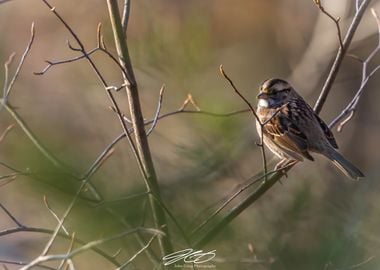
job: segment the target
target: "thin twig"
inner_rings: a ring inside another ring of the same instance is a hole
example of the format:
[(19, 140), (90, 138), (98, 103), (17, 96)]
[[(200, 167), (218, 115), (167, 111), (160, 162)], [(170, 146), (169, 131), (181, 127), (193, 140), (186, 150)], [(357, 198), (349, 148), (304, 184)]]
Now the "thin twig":
[[(46, 195), (43, 196), (45, 197), (43, 197), (45, 205), (49, 211), (58, 222), (60, 222), (60, 219), (57, 214), (53, 211), (48, 202)], [(66, 235), (69, 235), (69, 233), (66, 228), (62, 225), (62, 229)]]
[[(51, 235), (54, 231), (49, 229), (32, 227), (22, 226), (24, 227), (19, 227), (7, 229), (0, 231), (0, 237), (17, 233), (22, 233), (29, 232), (46, 234)], [(117, 267), (121, 265), (110, 255), (109, 255), (97, 247), (91, 247), (92, 252), (93, 251), (107, 260)], [(71, 240), (72, 238), (63, 233), (59, 232), (58, 235), (59, 236), (65, 239)], [(74, 239), (75, 243), (83, 245), (87, 242), (76, 238), (77, 239)]]
[(339, 70), (342, 63), (344, 57), (350, 45), (357, 28), (367, 7), (371, 0), (363, 0), (352, 21), (347, 32), (345, 37), (343, 41), (343, 47), (339, 48), (338, 52), (329, 73), (316, 103), (314, 107), (314, 111), (319, 114), (325, 102), (334, 82)]
[(4, 64), (4, 77), (3, 94), (3, 98), (7, 96), (6, 95), (8, 90), (9, 71), (9, 67), (13, 61), (15, 55), (16, 55), (14, 51), (13, 53), (11, 53), (7, 60)]
[(65, 211), (63, 215), (59, 220), (58, 224), (55, 229), (49, 240), (45, 246), (40, 256), (38, 257), (44, 256), (48, 253), (52, 246), (52, 245), (56, 238), (64, 222), (71, 211), (79, 196), (83, 189), (86, 185), (89, 179), (89, 177), (87, 180), (83, 181), (82, 182), (81, 186), (80, 186), (75, 195), (71, 201), (69, 205)]
[[(266, 178), (265, 175), (255, 175), (248, 180), (249, 182), (243, 186), (239, 186), (238, 190), (225, 200), (224, 201), (218, 208), (199, 225), (194, 229), (191, 233), (192, 236), (196, 234), (198, 232), (206, 225), (218, 214), (230, 203), (243, 192), (253, 185)], [(268, 172), (266, 176), (269, 176), (273, 174), (282, 170), (284, 169), (282, 168), (280, 169)]]
[(354, 115), (360, 99), (369, 80), (380, 68), (380, 65), (376, 66), (369, 74), (368, 71), (368, 66), (371, 61), (378, 53), (380, 49), (380, 19), (376, 11), (372, 8), (371, 10), (372, 14), (376, 21), (378, 30), (378, 44), (368, 56), (362, 63), (362, 76), (360, 86), (355, 95), (346, 107), (342, 111), (338, 116), (333, 119), (329, 126), (330, 128), (334, 126), (339, 123), (340, 123), (337, 128), (337, 132), (341, 132), (344, 126), (352, 119)]
[(31, 33), (29, 42), (22, 56), (20, 61), (12, 78), (9, 84), (6, 86), (3, 99), (4, 99), (3, 102), (6, 103), (9, 97), (11, 91), (16, 80), (17, 79), (23, 65), (28, 54), (29, 53), (34, 40), (35, 34), (34, 21), (31, 26)]
[(5, 213), (11, 218), (14, 223), (15, 223), (20, 227), (24, 227), (24, 225), (15, 218), (7, 209), (7, 208), (4, 207), (3, 204), (0, 203), (0, 208), (2, 208)]
[(236, 87), (233, 82), (227, 75), (224, 70), (222, 65), (220, 65), (220, 72), (228, 81), (232, 87), (235, 91), (246, 104), (247, 104), (251, 111), (257, 123), (259, 123), (260, 127), (260, 143), (256, 145), (260, 146), (262, 156), (263, 166), (263, 174), (265, 177), (265, 181), (267, 180), (266, 176), (268, 171), (267, 166), (267, 162), (265, 149), (264, 142), (264, 123), (262, 123), (255, 110), (250, 103), (240, 92)]
[[(32, 45), (34, 41), (35, 32), (34, 27), (34, 23), (32, 23), (31, 30), (31, 34), (30, 39), (24, 52), (13, 76), (9, 84), (8, 83), (8, 70), (9, 66), (12, 61), (14, 53), (13, 53), (5, 64), (5, 73), (4, 94), (1, 103), (15, 120), (27, 136), (42, 154), (55, 166), (61, 169), (66, 170), (66, 166), (62, 163), (42, 144), (31, 130), (12, 106), (9, 104), (8, 99), (14, 84), (29, 53)], [(89, 182), (89, 188), (95, 198), (99, 200), (101, 197), (95, 188)], [(77, 176), (70, 174), (75, 178)]]
[(247, 197), (241, 201), (238, 205), (232, 208), (223, 218), (223, 219), (216, 224), (205, 233), (203, 235), (200, 239), (194, 241), (192, 246), (199, 248), (204, 246), (210, 241), (228, 224), (237, 216), (249, 206), (260, 198), (264, 194), (283, 176), (285, 172), (291, 169), (295, 164), (290, 164), (285, 168), (275, 173), (265, 181), (263, 181), (257, 189)]
[(0, 143), (2, 142), (9, 132), (13, 129), (15, 125), (13, 124), (12, 124), (8, 126), (3, 132), (0, 136)]
[[(107, 147), (107, 150), (103, 156), (102, 154), (100, 159), (99, 157), (95, 162), (93, 166), (91, 166), (82, 179), (84, 180), (92, 177), (92, 175), (96, 173), (99, 169), (106, 161), (110, 157), (111, 157), (114, 152), (114, 148), (113, 148), (108, 149)], [(125, 135), (124, 132), (123, 134)]]
[[(5, 264), (14, 265), (23, 266), (28, 264), (26, 262), (18, 261), (20, 260), (15, 261), (9, 260), (0, 259), (0, 263)], [(41, 265), (40, 268), (42, 269), (55, 270), (57, 269), (52, 267)], [(5, 270), (9, 270), (4, 264), (3, 266)], [(0, 3), (1, 5), (1, 1)]]
[(158, 236), (154, 235), (150, 238), (150, 239), (145, 246), (144, 246), (137, 252), (127, 261), (124, 263), (119, 267), (114, 270), (120, 270), (124, 269), (131, 263), (143, 252), (150, 247), (150, 246), (153, 241)]
[(84, 179), (88, 178), (93, 172), (97, 171), (97, 170), (101, 165), (106, 156), (107, 156), (113, 151), (114, 147), (121, 139), (125, 138), (125, 134), (124, 132), (119, 135), (108, 145), (106, 147), (102, 152), (96, 159), (84, 174), (81, 178)]
[(34, 72), (35, 75), (44, 75), (48, 70), (54, 66), (64, 64), (73, 62), (86, 58), (86, 55), (88, 56), (89, 56), (95, 52), (100, 50), (99, 48), (95, 48), (91, 50), (85, 53), (87, 54), (85, 55), (81, 55), (79, 56), (63, 60), (53, 61), (46, 60), (47, 65), (43, 68), (43, 70), (38, 72)]
[(26, 123), (15, 110), (12, 106), (7, 103), (2, 103), (5, 108), (10, 114), (16, 122), (21, 128), (27, 136), (42, 154), (55, 166), (59, 168), (65, 168), (65, 166), (47, 149), (31, 130)]
[[(140, 168), (142, 167), (141, 159), (138, 153), (135, 145), (133, 141), (128, 132), (128, 128), (126, 126), (123, 120), (119, 107), (111, 90), (107, 89), (108, 85), (107, 85), (106, 81), (102, 75), (92, 59), (87, 53), (85, 48), (82, 42), (74, 31), (63, 18), (50, 3), (46, 0), (42, 0), (50, 9), (53, 13), (58, 19), (65, 27), (70, 33), (80, 48), (74, 50), (80, 51), (89, 63), (92, 68), (106, 90), (107, 95), (112, 105), (117, 111), (118, 119), (128, 139), (128, 141), (131, 146), (133, 152), (135, 156)], [(100, 30), (98, 26), (98, 32)]]
[(0, 181), (0, 187), (4, 186), (10, 183), (11, 182), (13, 182), (17, 177), (17, 175), (13, 174), (10, 175), (2, 176), (0, 178), (1, 183)]
[(336, 17), (336, 18), (328, 12), (325, 9), (322, 5), (321, 0), (314, 0), (314, 2), (316, 5), (320, 10), (323, 13), (327, 16), (333, 21), (336, 26), (337, 30), (338, 38), (340, 46), (340, 49), (343, 49), (343, 44), (341, 31), (339, 23), (340, 19), (340, 17)]
[(260, 119), (257, 114), (255, 110), (251, 104), (240, 92), (236, 87), (233, 82), (225, 72), (223, 68), (223, 65), (220, 65), (219, 69), (221, 74), (225, 77), (235, 91), (240, 97), (247, 105), (250, 109), (250, 110), (254, 116), (256, 120), (260, 122)]
[[(73, 232), (71, 236), (71, 239), (69, 247), (67, 252), (66, 252), (67, 254), (71, 252), (72, 252), (74, 246), (75, 240), (75, 232)], [(67, 261), (67, 264), (70, 264), (71, 259), (67, 259), (69, 260), (62, 260), (61, 264), (59, 265), (57, 270), (61, 270), (62, 268), (66, 263)]]
[(103, 201), (95, 205), (95, 207), (97, 207), (105, 205), (110, 205), (115, 204), (126, 201), (131, 200), (138, 198), (143, 197), (149, 194), (149, 192), (143, 192), (139, 193), (128, 196), (121, 198), (111, 200)]
[(110, 237), (98, 240), (92, 241), (76, 249), (71, 252), (66, 254), (48, 255), (40, 256), (38, 257), (27, 265), (19, 269), (22, 270), (28, 270), (35, 266), (36, 266), (43, 262), (59, 260), (69, 259), (81, 253), (89, 250), (94, 247), (96, 247), (107, 242), (122, 238), (129, 235), (137, 233), (139, 231), (141, 231), (158, 236), (164, 236), (163, 232), (155, 229), (145, 228), (138, 228), (130, 230), (124, 231), (120, 233)]
[(162, 105), (163, 98), (163, 94), (165, 89), (165, 85), (162, 85), (162, 86), (159, 93), (159, 98), (156, 113), (151, 126), (149, 130), (147, 132), (147, 136), (149, 136), (156, 126), (158, 121)]

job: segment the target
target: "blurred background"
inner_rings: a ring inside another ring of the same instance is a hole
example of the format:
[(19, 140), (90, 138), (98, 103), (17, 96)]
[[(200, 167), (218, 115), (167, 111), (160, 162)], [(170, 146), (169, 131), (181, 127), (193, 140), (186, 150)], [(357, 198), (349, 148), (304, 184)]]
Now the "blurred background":
[[(224, 113), (247, 108), (218, 71), (220, 63), (241, 92), (254, 104), (260, 82), (271, 77), (280, 77), (288, 80), (311, 105), (315, 103), (339, 45), (335, 25), (317, 9), (313, 1), (203, 0), (133, 1), (128, 32), (128, 44), (138, 83), (145, 119), (154, 117), (161, 85), (166, 84), (161, 114), (177, 110), (190, 92), (201, 110)], [(380, 73), (370, 79), (353, 118), (340, 133), (333, 130), (342, 153), (368, 176), (362, 181), (354, 182), (344, 176), (323, 157), (317, 156), (315, 162), (305, 162), (297, 166), (281, 181), (234, 220), (204, 250), (216, 250), (215, 269), (352, 269), (380, 269), (380, 187), (379, 100)], [(85, 60), (53, 67), (43, 76), (33, 75), (45, 67), (45, 60), (59, 60), (78, 56), (66, 46), (66, 39), (75, 44), (68, 32), (41, 1), (19, 0), (0, 4), (0, 62), (5, 63), (12, 52), (17, 54), (9, 71), (12, 75), (29, 39), (31, 22), (35, 22), (36, 34), (34, 44), (8, 101), (46, 147), (73, 172), (83, 174), (103, 150), (122, 131), (102, 86)], [(159, 121), (149, 140), (164, 202), (188, 234), (213, 211), (209, 208), (230, 195), (233, 190), (262, 169), (262, 161), (253, 117), (247, 112), (229, 117), (213, 117), (196, 114), (179, 114)], [(0, 176), (12, 173), (3, 163), (24, 172), (33, 173), (34, 177), (20, 176), (10, 183), (0, 180), (0, 201), (23, 225), (53, 229), (57, 223), (42, 201), (45, 195), (56, 213), (61, 216), (80, 184), (55, 168), (36, 148), (17, 124), (0, 144)], [(84, 241), (94, 240), (120, 232), (126, 226), (133, 227), (150, 223), (151, 215), (144, 196), (127, 197), (145, 192), (145, 186), (128, 143), (124, 139), (115, 148), (115, 152), (93, 177), (92, 181), (104, 198), (104, 204), (97, 205), (84, 199), (79, 200), (65, 223), (68, 230)], [(96, 46), (96, 29), (98, 22), (102, 23), (107, 48), (114, 53), (114, 45), (105, 1), (95, 0), (74, 1), (50, 1), (73, 28), (89, 50)], [(327, 124), (340, 113), (359, 88), (362, 74), (362, 63), (352, 57), (346, 57), (321, 115)], [(0, 237), (0, 259), (30, 261), (41, 252), (48, 239), (46, 234), (18, 233)], [(349, 51), (364, 60), (378, 44), (378, 29), (370, 8), (380, 11), (379, 1), (372, 1), (362, 20)], [(326, 10), (339, 18), (344, 35), (355, 11), (355, 1), (336, 0), (322, 2)], [(129, 259), (141, 246), (133, 236), (102, 246), (110, 255), (123, 248), (117, 258), (121, 261)], [(93, 57), (110, 85), (119, 86), (122, 82), (121, 73), (109, 58), (97, 52)], [(115, 269), (103, 258), (91, 251), (73, 258), (77, 269)], [(175, 251), (188, 247), (175, 225), (169, 221)], [(144, 252), (136, 258), (130, 269), (153, 269), (152, 265)], [(0, 111), (0, 133), (15, 122), (3, 107)], [(16, 226), (4, 212), (0, 211), (0, 231)], [(123, 111), (128, 115), (127, 99), (124, 90), (115, 94)], [(59, 238), (54, 246), (53, 252), (66, 252), (69, 242)], [(370, 70), (380, 64), (380, 57), (374, 57)], [(1, 64), (0, 86), (4, 84), (4, 68)], [(248, 190), (228, 207), (232, 206), (253, 190)], [(276, 161), (268, 152), (270, 169)], [(7, 265), (10, 270), (19, 267)]]

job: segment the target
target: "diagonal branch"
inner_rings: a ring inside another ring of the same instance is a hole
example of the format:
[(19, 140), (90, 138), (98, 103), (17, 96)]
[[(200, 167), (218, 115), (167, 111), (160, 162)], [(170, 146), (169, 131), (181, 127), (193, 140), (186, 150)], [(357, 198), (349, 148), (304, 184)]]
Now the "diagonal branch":
[(373, 15), (376, 21), (378, 29), (378, 43), (377, 45), (364, 61), (362, 61), (362, 76), (360, 86), (355, 95), (352, 99), (348, 104), (337, 117), (333, 119), (329, 126), (330, 128), (334, 126), (340, 122), (337, 128), (337, 132), (341, 132), (344, 126), (352, 119), (354, 115), (360, 99), (369, 80), (380, 68), (380, 65), (376, 66), (372, 71), (368, 73), (368, 66), (371, 60), (377, 55), (380, 50), (380, 19), (378, 15), (374, 9), (371, 9)]
[(338, 73), (344, 57), (350, 45), (354, 35), (361, 20), (367, 7), (371, 0), (363, 0), (352, 21), (343, 42), (343, 46), (339, 49), (335, 59), (329, 73), (327, 78), (323, 86), (320, 94), (316, 103), (314, 107), (314, 111), (318, 114), (320, 113), (335, 80)]
[[(128, 98), (130, 113), (135, 136), (136, 146), (141, 163), (140, 164), (140, 170), (144, 178), (147, 188), (151, 193), (149, 197), (151, 207), (156, 228), (163, 230), (165, 234), (165, 237), (159, 238), (159, 244), (162, 256), (171, 252), (172, 248), (164, 210), (157, 201), (158, 199), (161, 203), (161, 196), (156, 174), (145, 129), (145, 125), (140, 103), (138, 88), (131, 62), (127, 45), (125, 32), (121, 21), (118, 4), (117, 0), (107, 0), (107, 4), (113, 32), (116, 48), (118, 55), (119, 61), (125, 72), (123, 72), (124, 81)], [(128, 13), (126, 15), (125, 21), (129, 19)]]

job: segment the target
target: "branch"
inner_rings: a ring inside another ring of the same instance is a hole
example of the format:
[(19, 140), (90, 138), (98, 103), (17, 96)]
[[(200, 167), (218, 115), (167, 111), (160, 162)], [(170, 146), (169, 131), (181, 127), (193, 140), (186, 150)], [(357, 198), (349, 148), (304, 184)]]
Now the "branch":
[(314, 0), (314, 2), (316, 5), (320, 10), (323, 13), (327, 16), (333, 21), (336, 26), (337, 30), (339, 43), (340, 45), (340, 49), (343, 49), (343, 44), (341, 31), (339, 23), (340, 19), (340, 17), (335, 17), (325, 10), (321, 3), (321, 0)]
[[(159, 238), (159, 244), (162, 256), (171, 252), (172, 248), (164, 210), (162, 208), (157, 202), (158, 199), (161, 203), (162, 202), (156, 174), (146, 134), (144, 120), (142, 113), (137, 85), (133, 70), (126, 40), (125, 30), (122, 24), (119, 12), (118, 3), (116, 0), (107, 0), (107, 4), (113, 32), (116, 48), (118, 55), (119, 61), (125, 72), (123, 72), (124, 82), (127, 86), (126, 86), (130, 112), (135, 138), (138, 155), (141, 159), (139, 165), (140, 170), (142, 174), (148, 190), (152, 192), (149, 197), (154, 220), (156, 228), (162, 229), (166, 236), (162, 238)], [(128, 13), (125, 14), (124, 23), (129, 19)]]
[[(234, 207), (224, 216), (222, 221), (221, 221), (216, 224), (205, 233), (200, 239), (196, 240), (193, 244), (196, 248), (200, 248), (204, 246), (208, 243), (237, 216), (253, 203), (256, 201), (272, 187), (276, 182), (280, 180), (282, 176), (284, 176), (286, 172), (290, 170), (295, 164), (291, 164), (275, 173), (265, 181), (263, 181), (257, 189), (247, 197), (241, 201), (238, 205)], [(260, 176), (260, 172), (257, 176), (258, 177)]]
[(114, 270), (121, 270), (125, 268), (139, 255), (147, 249), (148, 249), (153, 241), (157, 236), (158, 235), (153, 235), (149, 241), (148, 241), (146, 245), (145, 245), (137, 252), (127, 261), (124, 263), (119, 267)]
[[(163, 98), (163, 94), (165, 89), (165, 85), (163, 85), (160, 90), (158, 103), (156, 113), (151, 126), (149, 130), (147, 132), (147, 136), (149, 136), (156, 126), (157, 122), (158, 122), (159, 116), (161, 110)], [(145, 126), (145, 123), (144, 124)]]
[[(267, 161), (266, 157), (265, 148), (263, 141), (263, 135), (264, 125), (267, 123), (262, 123), (255, 110), (250, 103), (240, 92), (235, 86), (232, 80), (228, 77), (223, 69), (223, 65), (220, 65), (220, 71), (222, 75), (226, 78), (234, 90), (247, 105), (252, 113), (256, 121), (260, 126), (260, 141), (261, 142), (256, 145), (260, 147), (262, 156), (263, 164), (263, 174), (265, 177), (264, 181), (268, 180), (267, 179), (266, 176), (268, 171), (267, 168)], [(271, 120), (273, 116), (277, 114), (277, 111), (271, 118)]]
[(9, 210), (6, 209), (8, 208), (5, 208), (0, 202), (0, 208), (4, 209), (3, 210), (14, 223), (18, 225), (16, 226), (23, 227), (25, 226), (20, 223), (22, 222), (20, 222), (11, 214)]
[[(58, 222), (60, 222), (60, 218), (58, 216), (53, 210), (50, 206), (47, 199), (46, 195), (43, 196), (45, 197), (43, 197), (45, 205), (49, 211)], [(62, 225), (62, 229), (67, 236), (69, 236), (69, 233), (66, 228)]]
[(3, 132), (0, 136), (0, 143), (4, 140), (8, 133), (14, 128), (14, 124), (12, 124), (8, 126)]
[[(16, 261), (0, 259), (0, 263), (4, 264), (14, 265), (23, 266), (28, 264), (26, 262), (22, 262), (18, 260)], [(40, 268), (43, 269), (55, 270), (57, 269), (52, 267), (41, 265)], [(3, 269), (7, 270), (9, 269), (5, 267), (5, 265), (4, 266), (5, 268)], [(1, 5), (1, 1), (0, 3)]]
[(69, 253), (65, 254), (50, 255), (40, 256), (34, 260), (24, 267), (20, 268), (20, 270), (27, 270), (33, 267), (38, 265), (43, 262), (59, 260), (66, 260), (71, 258), (77, 255), (107, 242), (124, 237), (129, 235), (134, 234), (140, 231), (152, 234), (158, 236), (163, 236), (164, 234), (160, 231), (155, 229), (143, 228), (138, 228), (130, 230), (124, 231), (116, 235), (106, 238), (90, 242), (76, 249)]
[[(8, 99), (10, 93), (16, 80), (17, 79), (22, 67), (34, 41), (35, 34), (34, 21), (31, 26), (31, 33), (29, 42), (25, 50), (17, 67), (13, 77), (8, 85), (5, 82), (4, 86), (4, 90), (3, 103), (6, 103)], [(7, 63), (5, 66), (7, 70)], [(12, 61), (11, 59), (10, 57), (10, 61)]]
[(131, 6), (131, 0), (124, 0), (123, 12), (122, 21), (122, 27), (125, 34), (127, 31), (129, 19), (130, 10)]
[(221, 204), (212, 214), (199, 225), (191, 232), (192, 237), (193, 236), (197, 233), (206, 225), (230, 203), (243, 192), (255, 184), (264, 179), (268, 176), (272, 175), (283, 170), (283, 168), (281, 168), (270, 172), (268, 172), (266, 176), (264, 175), (258, 176), (256, 175), (250, 178), (248, 183), (243, 185), (243, 186), (238, 185), (238, 190), (234, 193)]
[(346, 35), (343, 42), (343, 46), (339, 48), (338, 52), (329, 73), (327, 78), (323, 86), (320, 94), (316, 103), (314, 107), (314, 111), (318, 114), (320, 113), (334, 82), (336, 77), (338, 73), (344, 57), (350, 45), (354, 35), (368, 5), (371, 0), (363, 0), (353, 19)]
[(364, 92), (365, 87), (372, 76), (380, 69), (380, 65), (376, 66), (369, 74), (368, 71), (368, 66), (371, 61), (378, 53), (380, 49), (380, 19), (378, 15), (374, 9), (370, 9), (376, 21), (378, 29), (378, 44), (368, 56), (362, 63), (362, 76), (360, 86), (355, 95), (352, 99), (348, 104), (337, 117), (333, 119), (329, 126), (331, 128), (340, 123), (337, 128), (337, 132), (341, 132), (344, 126), (351, 120), (354, 115), (360, 99)]
[[(17, 233), (28, 232), (40, 233), (45, 234), (49, 234), (49, 235), (53, 233), (53, 230), (42, 228), (31, 227), (23, 226), (25, 227), (20, 227), (12, 228), (0, 231), (0, 237)], [(116, 266), (120, 266), (120, 264), (111, 256), (106, 253), (100, 249), (96, 247), (92, 247), (91, 250), (103, 257), (114, 265)], [(70, 237), (62, 233), (57, 234), (63, 238), (70, 240)], [(75, 238), (74, 242), (83, 245), (86, 243), (83, 241)]]
[(55, 61), (51, 61), (47, 60), (45, 61), (47, 64), (42, 71), (36, 72), (33, 73), (36, 75), (44, 75), (48, 70), (54, 66), (64, 64), (73, 62), (86, 58), (86, 55), (88, 56), (101, 49), (99, 48), (95, 48), (87, 52), (86, 53), (86, 54), (75, 57), (67, 59)]

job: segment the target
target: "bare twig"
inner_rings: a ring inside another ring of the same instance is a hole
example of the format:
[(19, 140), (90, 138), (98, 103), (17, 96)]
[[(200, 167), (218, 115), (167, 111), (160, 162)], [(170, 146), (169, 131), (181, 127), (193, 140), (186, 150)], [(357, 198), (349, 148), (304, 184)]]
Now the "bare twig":
[[(12, 61), (14, 55), (13, 53), (5, 64), (5, 75), (4, 92), (3, 97), (0, 101), (2, 106), (7, 110), (24, 132), (27, 136), (42, 154), (55, 166), (61, 169), (66, 170), (66, 166), (57, 159), (38, 139), (35, 135), (8, 101), (8, 99), (14, 84), (29, 53), (32, 45), (34, 41), (35, 32), (34, 27), (34, 23), (32, 23), (31, 30), (31, 34), (30, 39), (26, 48), (24, 52), (13, 76), (9, 84), (8, 81), (9, 66)], [(101, 197), (95, 188), (89, 182), (89, 189), (98, 201)], [(72, 176), (76, 178), (73, 174)]]
[(351, 120), (354, 115), (360, 99), (369, 80), (380, 68), (380, 65), (376, 66), (372, 71), (368, 73), (368, 66), (371, 61), (378, 53), (380, 49), (380, 19), (378, 15), (374, 9), (371, 9), (373, 15), (376, 21), (378, 29), (378, 44), (368, 56), (362, 63), (362, 76), (360, 86), (355, 95), (349, 103), (336, 118), (333, 119), (329, 126), (330, 128), (334, 126), (339, 123), (340, 123), (337, 128), (337, 132), (341, 132), (344, 126)]
[(44, 262), (50, 261), (61, 260), (66, 260), (71, 258), (79, 254), (89, 250), (92, 248), (113, 240), (119, 239), (129, 235), (137, 233), (139, 231), (145, 232), (151, 234), (158, 236), (164, 236), (163, 232), (155, 229), (145, 228), (135, 228), (137, 229), (128, 230), (107, 238), (102, 239), (90, 242), (76, 249), (71, 252), (66, 254), (48, 255), (40, 256), (38, 257), (27, 265), (19, 269), (22, 270), (27, 270)]
[(320, 94), (316, 103), (314, 107), (314, 111), (319, 114), (325, 102), (334, 82), (339, 70), (342, 63), (344, 57), (350, 45), (357, 28), (367, 7), (371, 0), (363, 0), (354, 17), (350, 25), (345, 37), (343, 41), (343, 47), (339, 48), (338, 52), (329, 73), (327, 78), (323, 86)]
[[(266, 176), (268, 171), (267, 166), (267, 162), (265, 148), (263, 140), (264, 127), (264, 123), (262, 123), (255, 110), (250, 103), (240, 92), (236, 87), (233, 82), (227, 75), (224, 70), (222, 65), (220, 65), (220, 71), (222, 75), (226, 78), (232, 87), (235, 91), (240, 97), (248, 106), (254, 117), (257, 123), (259, 123), (260, 127), (260, 143), (256, 144), (260, 147), (262, 156), (263, 166), (263, 175), (265, 176), (264, 181), (268, 180)], [(276, 111), (276, 113), (274, 115), (278, 113)]]
[[(73, 232), (71, 236), (71, 239), (69, 247), (67, 253), (71, 253), (73, 249), (75, 241), (75, 232)], [(62, 260), (61, 264), (59, 265), (57, 270), (61, 270), (63, 266), (67, 263), (67, 265), (71, 265), (73, 264), (71, 259), (66, 259), (68, 260)]]
[(129, 259), (129, 260), (124, 263), (119, 267), (114, 270), (120, 270), (124, 269), (134, 260), (143, 252), (150, 247), (150, 246), (153, 241), (157, 236), (158, 235), (153, 235), (150, 239), (145, 246), (144, 246)]
[[(3, 98), (7, 96), (6, 95), (8, 91), (9, 69), (9, 67), (13, 61), (14, 57), (16, 55), (14, 51), (13, 53), (11, 53), (7, 60), (4, 64), (4, 77), (3, 94)], [(4, 100), (3, 101), (4, 103)]]
[(193, 246), (198, 247), (202, 247), (208, 243), (211, 240), (228, 224), (237, 216), (249, 206), (260, 198), (264, 194), (283, 176), (285, 172), (289, 170), (296, 164), (290, 164), (281, 170), (276, 172), (270, 177), (266, 181), (262, 181), (258, 188), (244, 199), (236, 206), (231, 209), (223, 218), (222, 220), (216, 224), (211, 228), (198, 240), (194, 241)]
[(10, 114), (16, 122), (21, 128), (27, 136), (42, 154), (55, 166), (60, 168), (64, 168), (65, 166), (47, 149), (31, 130), (26, 123), (15, 110), (13, 107), (12, 107), (7, 103), (2, 103), (5, 108)]
[(31, 33), (29, 42), (22, 56), (20, 61), (12, 78), (9, 84), (8, 85), (4, 85), (4, 90), (5, 88), (3, 99), (3, 103), (6, 103), (9, 97), (9, 95), (18, 76), (24, 63), (27, 56), (30, 50), (34, 40), (35, 34), (34, 21), (31, 26)]
[[(7, 235), (11, 235), (17, 233), (22, 233), (26, 232), (39, 233), (51, 235), (55, 231), (48, 229), (43, 228), (29, 227), (25, 226), (21, 227), (19, 225), (19, 227), (7, 229), (0, 231), (0, 237)], [(117, 267), (121, 265), (110, 255), (109, 255), (97, 247), (91, 247), (92, 252), (93, 251), (107, 260)], [(58, 235), (63, 238), (66, 239), (71, 240), (72, 238), (63, 233), (58, 232)], [(83, 245), (87, 243), (82, 240), (76, 238), (74, 239), (75, 243)]]
[(8, 126), (3, 132), (0, 136), (0, 143), (2, 142), (9, 132), (13, 129), (15, 125), (13, 124), (12, 124)]
[(86, 185), (89, 179), (89, 178), (85, 180), (84, 180), (73, 198), (65, 211), (63, 215), (59, 220), (58, 224), (55, 229), (49, 240), (45, 246), (40, 256), (39, 257), (45, 256), (48, 253), (60, 230), (63, 225), (64, 222), (71, 211), (79, 196), (83, 189)]
[(221, 74), (223, 75), (226, 80), (227, 78), (227, 80), (235, 91), (240, 97), (247, 105), (250, 109), (250, 110), (254, 116), (256, 120), (260, 122), (260, 120), (255, 110), (251, 104), (240, 92), (236, 87), (231, 79), (228, 77), (223, 68), (223, 65), (220, 65), (219, 69)]
[(12, 221), (20, 227), (24, 227), (24, 225), (20, 224), (22, 223), (18, 221), (7, 209), (8, 208), (5, 208), (0, 202), (0, 208), (2, 208), (5, 213), (9, 216)]
[[(0, 263), (4, 264), (4, 266), (3, 264), (4, 270), (9, 270), (6, 266), (5, 264), (22, 266), (27, 265), (27, 264), (28, 263), (24, 262), (18, 260), (16, 261), (0, 259)], [(42, 269), (55, 270), (57, 269), (52, 267), (41, 265), (40, 268)], [(1, 5), (1, 1), (0, 3)]]
[(113, 148), (121, 139), (125, 138), (125, 134), (124, 132), (119, 135), (108, 145), (106, 147), (102, 152), (96, 159), (89, 168), (84, 175), (80, 178), (85, 179), (87, 178), (100, 167), (103, 161), (106, 157), (107, 156), (112, 152), (114, 148)]
[(86, 55), (90, 56), (92, 54), (95, 52), (100, 50), (99, 48), (95, 48), (91, 50), (85, 53), (87, 54), (85, 55), (82, 55), (68, 59), (56, 61), (50, 61), (48, 60), (44, 61), (48, 64), (43, 68), (43, 70), (38, 72), (34, 72), (35, 75), (44, 75), (48, 70), (54, 66), (64, 64), (73, 62), (86, 58)]
[(340, 46), (340, 49), (343, 49), (343, 44), (341, 31), (339, 23), (340, 19), (340, 17), (335, 17), (325, 10), (325, 9), (322, 5), (321, 0), (314, 0), (314, 2), (316, 5), (320, 10), (323, 13), (327, 16), (333, 21), (336, 26), (337, 30), (338, 38)]
[(142, 192), (140, 193), (139, 193), (124, 197), (116, 199), (109, 200), (100, 202), (101, 203), (96, 204), (96, 208), (97, 207), (105, 205), (110, 205), (119, 203), (125, 201), (132, 200), (138, 198), (143, 197), (149, 194), (149, 192)]
[[(104, 152), (104, 155), (101, 155), (101, 157), (97, 159), (93, 165), (89, 169), (83, 177), (82, 179), (84, 180), (90, 178), (106, 161), (114, 152), (114, 148), (107, 148), (107, 151)], [(125, 135), (124, 132), (123, 134)]]
[(16, 179), (18, 174), (12, 174), (8, 175), (2, 176), (0, 178), (0, 187), (4, 186), (8, 184)]
[(199, 225), (194, 229), (191, 233), (192, 236), (196, 234), (198, 232), (206, 225), (218, 214), (230, 203), (243, 192), (252, 186), (260, 181), (264, 180), (267, 177), (284, 169), (282, 168), (276, 170), (268, 172), (266, 176), (264, 175), (256, 175), (250, 178), (248, 183), (241, 186), (239, 184), (238, 190), (237, 190), (230, 196), (209, 216)]
[(149, 136), (156, 126), (157, 124), (161, 109), (162, 105), (163, 98), (163, 94), (165, 89), (165, 85), (162, 85), (162, 86), (159, 93), (159, 98), (156, 113), (151, 126), (149, 130), (147, 132), (147, 136)]
[[(46, 195), (43, 196), (45, 197), (43, 197), (45, 205), (49, 211), (58, 222), (60, 222), (60, 219), (57, 214), (53, 211), (48, 202)], [(66, 228), (62, 225), (62, 229), (66, 235), (69, 235), (69, 233)]]

